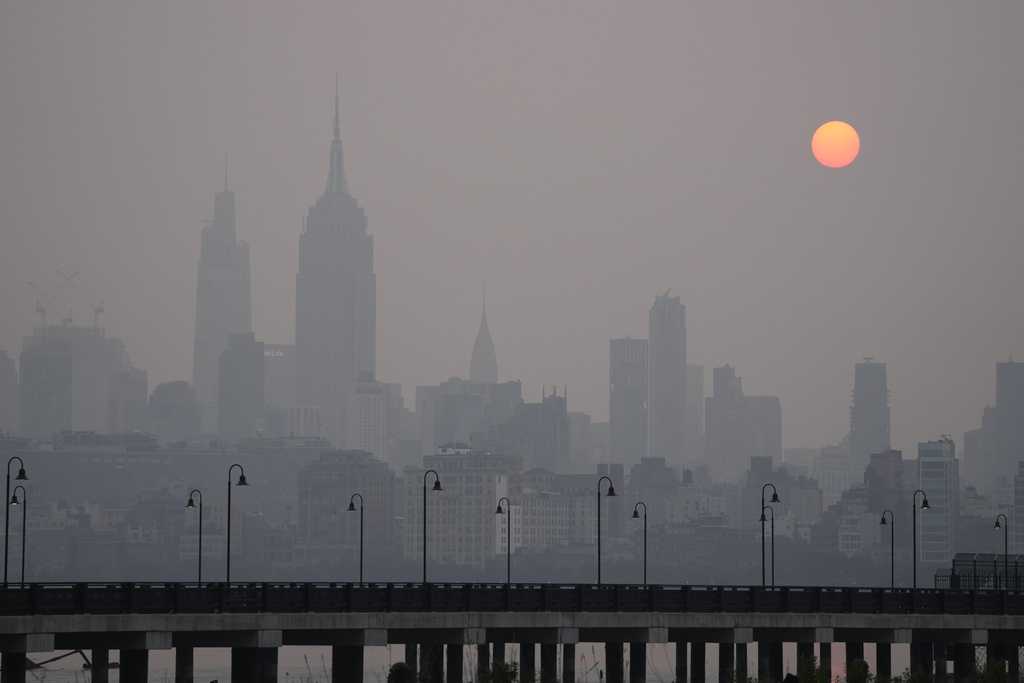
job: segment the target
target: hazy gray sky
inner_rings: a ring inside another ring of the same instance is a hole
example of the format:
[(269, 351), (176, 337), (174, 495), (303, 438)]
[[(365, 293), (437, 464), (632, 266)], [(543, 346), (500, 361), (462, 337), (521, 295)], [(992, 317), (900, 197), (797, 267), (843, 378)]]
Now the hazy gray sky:
[[(915, 441), (973, 427), (994, 395), (994, 363), (1014, 353), (1024, 358), (1024, 193), (1020, 173), (1024, 148), (1024, 4), (1018, 0), (794, 1), (431, 0), (427, 2), (1, 1), (0, 14), (0, 347), (16, 350), (35, 319), (31, 280), (56, 289), (59, 269), (81, 271), (74, 290), (57, 297), (50, 316), (88, 320), (92, 303), (105, 302), (107, 329), (126, 340), (133, 359), (155, 382), (190, 377), (198, 233), (211, 212), (226, 152), (239, 207), (239, 232), (252, 246), (255, 326), (259, 339), (292, 341), (297, 243), (303, 214), (324, 188), (335, 71), (341, 75), (343, 132), (350, 185), (366, 209), (377, 245), (379, 377), (411, 387), (467, 373), (483, 278), (488, 282), (489, 315), (502, 377), (523, 379), (526, 396), (536, 400), (542, 383), (569, 385), (570, 408), (607, 417), (608, 338), (644, 335), (654, 293), (671, 287), (687, 305), (691, 360), (709, 365), (735, 363), (748, 392), (781, 395), (786, 445), (820, 445), (846, 433), (853, 363), (865, 354), (889, 362), (895, 445), (912, 451)], [(836, 117), (851, 121), (862, 133), (862, 157), (846, 171), (825, 170), (811, 159), (808, 141), (817, 124)]]

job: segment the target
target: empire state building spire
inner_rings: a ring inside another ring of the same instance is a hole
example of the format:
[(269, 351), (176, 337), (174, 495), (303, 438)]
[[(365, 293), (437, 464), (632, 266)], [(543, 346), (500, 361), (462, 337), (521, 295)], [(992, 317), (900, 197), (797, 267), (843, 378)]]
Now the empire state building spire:
[(344, 167), (343, 147), (340, 134), (340, 111), (337, 76), (334, 103), (333, 136), (330, 152), (330, 167), (325, 194), (340, 193), (345, 193), (347, 190)]
[(488, 326), (486, 312), (486, 293), (484, 293), (481, 319), (472, 354), (470, 366), (470, 381), (476, 383), (498, 383), (498, 372), (495, 348)]

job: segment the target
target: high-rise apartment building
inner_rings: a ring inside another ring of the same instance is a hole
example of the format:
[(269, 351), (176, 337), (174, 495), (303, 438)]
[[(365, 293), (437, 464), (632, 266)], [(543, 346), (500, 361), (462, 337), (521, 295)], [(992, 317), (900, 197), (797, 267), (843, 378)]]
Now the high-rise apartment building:
[(213, 220), (202, 230), (201, 247), (197, 277), (192, 383), (201, 407), (203, 430), (212, 431), (218, 426), (217, 409), (219, 398), (218, 384), (220, 358), (233, 334), (246, 334), (252, 332), (252, 320), (249, 245), (237, 239), (235, 193), (228, 188), (226, 175), (224, 189), (215, 195)]
[(956, 537), (960, 514), (959, 497), (960, 493), (958, 464), (954, 444), (947, 436), (935, 441), (919, 442), (918, 447), (918, 485), (927, 495), (930, 509), (918, 513), (919, 540), (918, 544), (919, 558), (921, 562), (948, 566), (956, 550)]
[(667, 293), (656, 297), (649, 314), (648, 365), (648, 456), (664, 458), (670, 466), (681, 466), (685, 461), (685, 425), (687, 381), (685, 308), (678, 297), (672, 297)]
[(339, 118), (338, 98), (335, 94), (334, 135), (330, 149), (330, 167), (325, 190), (307, 214), (299, 246), (299, 266), (296, 282), (296, 313), (297, 399), (299, 407), (316, 407), (325, 426), (326, 436), (336, 443), (346, 443), (347, 411), (356, 381), (363, 375), (375, 376), (376, 302), (376, 281), (373, 264), (373, 238), (367, 232), (367, 218), (364, 210), (350, 192), (346, 182)]
[(219, 363), (218, 396), (218, 431), (222, 438), (231, 443), (253, 436), (262, 431), (265, 412), (264, 390), (265, 386), (265, 344), (256, 341), (252, 333), (231, 335), (228, 347), (221, 355)]
[(639, 463), (647, 454), (648, 406), (648, 339), (619, 338), (610, 340), (609, 367), (609, 425), (610, 457), (617, 462), (630, 463)]
[(886, 364), (866, 359), (855, 366), (853, 400), (850, 411), (850, 462), (854, 476), (859, 478), (867, 466), (871, 454), (887, 451), (890, 447), (890, 413)]
[(767, 458), (774, 463), (780, 463), (782, 456), (782, 429), (781, 402), (775, 396), (746, 396), (743, 391), (741, 378), (737, 376), (734, 367), (728, 365), (713, 369), (713, 394), (706, 400), (706, 436), (705, 451), (707, 464), (715, 479), (735, 480), (745, 471), (752, 458)]

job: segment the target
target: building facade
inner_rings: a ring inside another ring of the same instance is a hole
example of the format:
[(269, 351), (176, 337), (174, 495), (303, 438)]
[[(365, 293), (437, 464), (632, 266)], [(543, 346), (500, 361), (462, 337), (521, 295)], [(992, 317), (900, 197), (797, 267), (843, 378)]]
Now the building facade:
[(657, 296), (649, 314), (648, 361), (648, 432), (647, 453), (649, 457), (662, 457), (672, 466), (679, 467), (686, 461), (685, 448), (686, 444), (685, 425), (687, 381), (685, 308), (678, 297), (671, 297), (667, 294)]
[(609, 340), (609, 425), (610, 457), (617, 462), (636, 463), (647, 456), (648, 404), (648, 341), (644, 339), (621, 338)]
[(890, 447), (890, 413), (886, 364), (866, 359), (855, 366), (853, 400), (850, 411), (850, 464), (855, 475), (859, 476), (867, 466), (871, 454), (887, 451)]
[(919, 512), (918, 521), (920, 535), (918, 544), (919, 560), (923, 563), (949, 565), (956, 550), (957, 542), (956, 534), (960, 516), (959, 498), (960, 494), (959, 469), (954, 443), (947, 437), (934, 441), (918, 443), (918, 485), (927, 495), (930, 509)]

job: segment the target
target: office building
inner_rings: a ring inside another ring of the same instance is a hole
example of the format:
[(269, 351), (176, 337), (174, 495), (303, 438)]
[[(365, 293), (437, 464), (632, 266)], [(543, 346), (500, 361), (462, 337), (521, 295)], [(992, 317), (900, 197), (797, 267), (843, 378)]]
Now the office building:
[(388, 462), (387, 440), (388, 432), (388, 405), (384, 385), (365, 375), (355, 385), (347, 413), (349, 422), (346, 432), (346, 449), (368, 452), (382, 462)]
[(199, 434), (201, 425), (200, 407), (192, 386), (186, 381), (173, 381), (160, 384), (155, 387), (149, 398), (148, 415), (149, 428), (164, 443), (179, 442)]
[(18, 412), (18, 375), (14, 359), (4, 350), (0, 349), (0, 433), (12, 434), (17, 432), (19, 427)]
[(766, 457), (774, 463), (780, 463), (782, 456), (782, 427), (781, 404), (777, 396), (746, 396), (743, 391), (741, 378), (737, 376), (733, 367), (727, 365), (713, 369), (713, 395), (706, 400), (706, 461), (714, 479), (735, 480), (745, 471), (751, 458)]
[(610, 457), (616, 461), (626, 463), (637, 463), (647, 455), (648, 385), (648, 341), (644, 339), (621, 338), (610, 340), (609, 367), (609, 424)]
[(947, 436), (935, 441), (922, 442), (918, 444), (918, 487), (926, 492), (930, 506), (927, 512), (920, 514), (918, 518), (919, 537), (918, 548), (920, 562), (941, 565), (949, 565), (956, 550), (957, 541), (956, 534), (960, 516), (959, 496), (960, 492), (959, 469), (953, 442)]
[(211, 432), (218, 427), (217, 409), (219, 398), (219, 363), (221, 355), (228, 347), (230, 335), (252, 333), (252, 321), (249, 245), (237, 238), (235, 194), (228, 188), (226, 173), (224, 189), (215, 195), (213, 220), (202, 230), (200, 255), (197, 274), (192, 384), (201, 407), (203, 429)]
[(296, 405), (296, 362), (294, 345), (264, 343), (265, 366), (264, 370), (265, 432), (272, 436), (285, 436), (289, 434), (289, 416)]
[(452, 378), (438, 385), (417, 387), (415, 412), (418, 423), (418, 434), (420, 454), (433, 453), (442, 444), (480, 442), (486, 439), (491, 429), (512, 419), (522, 402), (522, 387), (520, 382), (486, 383), (476, 383), (457, 378)]
[(685, 425), (687, 380), (685, 307), (681, 303), (679, 297), (671, 297), (667, 293), (656, 297), (649, 315), (648, 362), (648, 439), (647, 448), (649, 457), (662, 457), (672, 466), (677, 467), (685, 464)]
[(487, 320), (486, 299), (482, 308), (480, 324), (473, 348), (470, 365), (469, 378), (470, 382), (481, 384), (498, 383), (498, 370), (495, 346), (490, 333)]
[(262, 342), (257, 342), (252, 333), (231, 335), (228, 348), (222, 353), (219, 364), (219, 396), (218, 413), (219, 433), (222, 439), (230, 443), (262, 433), (265, 405), (264, 393), (265, 383), (265, 349)]
[(356, 381), (363, 375), (375, 376), (376, 304), (376, 280), (373, 263), (373, 238), (367, 232), (367, 218), (364, 210), (350, 193), (347, 185), (340, 128), (338, 98), (335, 94), (334, 135), (330, 149), (330, 165), (325, 191), (307, 213), (299, 246), (299, 266), (296, 282), (296, 325), (297, 399), (299, 406), (317, 407), (328, 437), (336, 444), (346, 443), (344, 432), (348, 424), (346, 413)]
[(850, 462), (853, 472), (859, 476), (867, 466), (871, 454), (887, 451), (890, 447), (890, 413), (886, 365), (869, 358), (855, 365), (853, 400), (850, 411)]
[(1024, 384), (1024, 363), (1011, 361), (997, 363), (996, 374), (996, 403), (994, 407), (994, 464), (990, 476), (994, 488), (999, 488), (1004, 482), (1009, 482), (1016, 471), (1018, 463), (1024, 460)]

